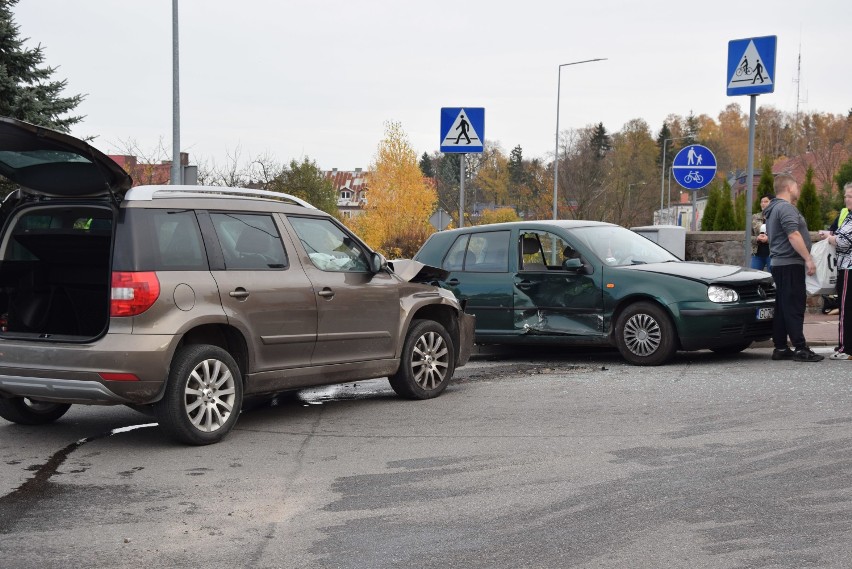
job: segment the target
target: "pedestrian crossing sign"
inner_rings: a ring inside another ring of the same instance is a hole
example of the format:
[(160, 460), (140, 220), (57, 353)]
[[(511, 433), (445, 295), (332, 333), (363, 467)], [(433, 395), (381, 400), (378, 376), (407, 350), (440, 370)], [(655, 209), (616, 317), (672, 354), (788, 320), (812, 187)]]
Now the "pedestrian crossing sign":
[(764, 36), (766, 37), (749, 38), (729, 41), (728, 48), (727, 83), (727, 96), (752, 95), (774, 92), (777, 42), (777, 36)]
[(484, 108), (476, 107), (466, 107), (462, 108), (441, 108), (440, 151), (446, 153), (482, 153), (484, 148)]

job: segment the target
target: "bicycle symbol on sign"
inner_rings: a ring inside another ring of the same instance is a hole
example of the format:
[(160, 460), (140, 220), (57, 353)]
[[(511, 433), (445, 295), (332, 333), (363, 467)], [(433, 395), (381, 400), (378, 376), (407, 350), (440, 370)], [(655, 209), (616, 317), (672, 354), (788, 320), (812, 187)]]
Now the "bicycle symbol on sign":
[(703, 178), (698, 171), (690, 171), (684, 178), (684, 183), (697, 183), (699, 184), (703, 182)]
[(746, 75), (751, 75), (754, 71), (754, 69), (749, 67), (748, 60), (747, 58), (744, 58), (742, 64), (737, 68), (736, 73), (737, 76)]

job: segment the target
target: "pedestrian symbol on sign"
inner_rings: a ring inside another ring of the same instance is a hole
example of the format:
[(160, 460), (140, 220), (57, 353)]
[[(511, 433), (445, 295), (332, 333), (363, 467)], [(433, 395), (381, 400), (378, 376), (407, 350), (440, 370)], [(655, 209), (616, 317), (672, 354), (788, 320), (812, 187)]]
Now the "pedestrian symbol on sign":
[(460, 111), (455, 119), (446, 133), (442, 142), (442, 146), (452, 146), (456, 147), (475, 146), (481, 146), (482, 144), (480, 137), (473, 125), (468, 119), (464, 109), (460, 109)]

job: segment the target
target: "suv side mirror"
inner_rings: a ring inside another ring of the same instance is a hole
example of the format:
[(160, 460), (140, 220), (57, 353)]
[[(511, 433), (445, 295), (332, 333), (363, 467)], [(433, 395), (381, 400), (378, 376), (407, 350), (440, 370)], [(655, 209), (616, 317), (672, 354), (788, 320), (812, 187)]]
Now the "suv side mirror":
[(562, 266), (565, 270), (573, 272), (578, 272), (583, 268), (583, 264), (581, 260), (576, 258), (570, 258), (572, 259), (567, 259), (563, 262)]
[(373, 252), (370, 256), (370, 269), (374, 274), (386, 269), (388, 266), (387, 261), (385, 257), (379, 253)]

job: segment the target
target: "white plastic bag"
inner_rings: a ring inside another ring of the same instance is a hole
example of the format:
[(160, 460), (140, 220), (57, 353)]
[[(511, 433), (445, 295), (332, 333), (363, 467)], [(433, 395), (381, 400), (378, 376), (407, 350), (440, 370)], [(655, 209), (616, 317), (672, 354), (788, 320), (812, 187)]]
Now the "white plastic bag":
[(811, 253), (816, 269), (815, 275), (806, 276), (806, 289), (808, 294), (813, 296), (818, 295), (827, 295), (836, 293), (835, 289), (837, 273), (837, 263), (835, 246), (831, 244), (826, 239), (817, 242), (812, 246)]

